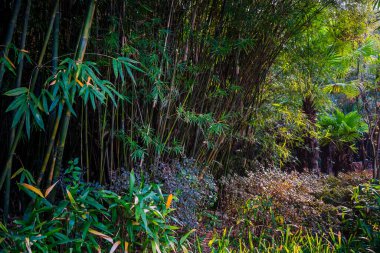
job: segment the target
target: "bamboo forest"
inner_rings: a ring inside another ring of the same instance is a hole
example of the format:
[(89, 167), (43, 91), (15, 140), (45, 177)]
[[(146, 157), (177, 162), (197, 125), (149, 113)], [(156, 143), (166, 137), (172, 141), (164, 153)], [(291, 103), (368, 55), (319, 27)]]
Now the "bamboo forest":
[(380, 0), (0, 0), (0, 252), (60, 252), (159, 253), (172, 252), (195, 253), (281, 253), (380, 252)]

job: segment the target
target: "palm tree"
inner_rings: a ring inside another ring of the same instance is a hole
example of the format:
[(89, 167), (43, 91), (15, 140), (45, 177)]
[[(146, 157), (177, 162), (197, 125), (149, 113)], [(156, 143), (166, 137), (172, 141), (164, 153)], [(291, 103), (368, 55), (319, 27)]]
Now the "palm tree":
[(356, 152), (355, 142), (361, 138), (364, 133), (368, 132), (368, 126), (362, 119), (361, 115), (356, 111), (345, 114), (337, 108), (332, 114), (325, 114), (320, 117), (318, 121), (318, 125), (320, 132), (320, 145), (325, 148), (326, 158), (325, 166), (323, 171), (329, 173), (333, 173), (337, 175), (339, 171), (349, 168), (349, 162), (352, 152)]

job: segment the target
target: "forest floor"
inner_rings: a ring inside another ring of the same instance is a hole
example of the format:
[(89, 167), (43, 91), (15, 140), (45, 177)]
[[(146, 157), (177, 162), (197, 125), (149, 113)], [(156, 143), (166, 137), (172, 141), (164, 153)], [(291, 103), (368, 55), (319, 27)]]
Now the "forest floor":
[(231, 238), (238, 239), (247, 228), (256, 227), (254, 233), (259, 234), (261, 229), (273, 226), (273, 220), (277, 225), (284, 226), (289, 225), (298, 230), (303, 230), (318, 234), (329, 233), (349, 233), (349, 228), (346, 228), (343, 222), (343, 213), (347, 214), (353, 206), (352, 194), (354, 187), (368, 182), (372, 177), (372, 171), (365, 170), (342, 173), (337, 177), (324, 175), (320, 176), (308, 173), (287, 173), (276, 170), (276, 171), (250, 173), (247, 177), (236, 176), (222, 179), (222, 187), (219, 191), (222, 199), (217, 211), (206, 211), (202, 213), (197, 231), (198, 235), (202, 242), (202, 247), (207, 251), (209, 242), (215, 233), (222, 234), (225, 228)]

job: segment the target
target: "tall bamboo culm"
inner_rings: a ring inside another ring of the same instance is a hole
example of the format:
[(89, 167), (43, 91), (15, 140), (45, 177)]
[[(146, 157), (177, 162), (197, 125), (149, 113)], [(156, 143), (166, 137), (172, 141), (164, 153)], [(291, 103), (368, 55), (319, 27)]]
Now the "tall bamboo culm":
[[(56, 13), (59, 5), (59, 0), (56, 0), (47, 33), (46, 33), (44, 42), (38, 61), (37, 66), (33, 73), (32, 79), (30, 85), (30, 91), (33, 92), (35, 86), (37, 81), (39, 70), (41, 68), (46, 51), (54, 22)], [(12, 164), (13, 155), (16, 149), (22, 134), (22, 130), (24, 123), (25, 119), (25, 115), (24, 115), (18, 126), (19, 130), (17, 130), (17, 134), (12, 144), (11, 143), (11, 148), (3, 171), (0, 180), (0, 190), (2, 189), (7, 173), (11, 170)]]
[[(63, 120), (60, 134), (59, 143), (57, 146), (57, 157), (55, 163), (53, 177), (53, 182), (57, 180), (62, 165), (62, 161), (66, 140), (68, 130), (71, 116), (71, 111), (67, 106)], [(78, 51), (76, 54), (78, 63), (83, 61), (88, 41), (94, 14), (95, 12), (95, 1), (91, 0), (83, 28), (79, 46)], [(54, 199), (54, 194), (53, 197)]]

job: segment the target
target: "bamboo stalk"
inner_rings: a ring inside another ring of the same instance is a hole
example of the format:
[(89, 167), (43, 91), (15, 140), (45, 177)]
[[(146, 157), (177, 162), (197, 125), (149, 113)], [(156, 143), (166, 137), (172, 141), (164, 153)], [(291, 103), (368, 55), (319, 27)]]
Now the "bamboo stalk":
[(39, 177), (37, 181), (37, 184), (39, 187), (43, 179), (48, 163), (53, 149), (56, 136), (58, 131), (59, 125), (61, 118), (60, 114), (57, 114), (56, 117), (55, 122), (53, 126), (53, 130), (51, 136), (44, 158), (43, 163), (41, 167), (40, 173)]
[[(32, 80), (30, 86), (30, 91), (33, 92), (38, 75), (40, 66), (42, 65), (43, 59), (45, 55), (48, 43), (52, 29), (55, 18), (55, 17), (59, 3), (59, 0), (56, 0), (53, 13), (50, 22), (49, 28), (45, 37), (44, 43), (39, 58), (37, 65), (37, 69), (33, 72)], [(8, 163), (8, 161), (13, 159), (13, 154), (15, 151), (21, 136), (21, 134), (17, 134), (12, 145), (12, 149), (14, 147), (13, 151), (9, 153), (9, 158), (8, 156), (7, 162), (2, 174), (0, 181), (0, 189), (1, 191), (4, 181), (5, 177), (8, 172), (11, 168), (12, 162)], [(19, 123), (19, 128), (18, 132), (22, 133), (21, 132), (21, 130), (25, 121), (25, 114), (22, 118), (20, 125)]]
[(89, 153), (88, 136), (88, 115), (87, 106), (85, 106), (85, 149), (86, 155), (85, 153), (86, 159), (86, 164), (87, 178), (87, 182), (89, 182), (90, 178), (90, 166)]
[(54, 75), (57, 71), (58, 64), (59, 46), (59, 38), (60, 20), (60, 11), (58, 6), (57, 12), (55, 18), (53, 30), (53, 46), (52, 55), (53, 53), (52, 62), (52, 69)]
[(0, 179), (0, 190), (1, 190), (7, 175), (10, 170), (12, 166), (13, 155), (16, 149), (18, 141), (17, 143), (16, 140), (19, 140), (22, 134), (22, 129), (23, 129), (22, 125), (23, 125), (25, 121), (25, 117), (23, 117), (18, 128), (17, 133), (15, 136), (15, 140), (12, 145), (9, 152), (7, 160), (5, 165), (5, 169), (3, 171), (2, 175)]
[(99, 181), (102, 185), (104, 178), (104, 168), (105, 164), (104, 159), (104, 138), (105, 130), (107, 122), (106, 123), (107, 109), (107, 100), (109, 99), (106, 99), (104, 112), (103, 113), (103, 117), (100, 128), (100, 174)]
[[(54, 169), (54, 173), (53, 180), (55, 181), (59, 174), (61, 168), (64, 149), (69, 125), (71, 116), (71, 111), (67, 106), (63, 121), (60, 135), (59, 144), (57, 147), (57, 156)], [(83, 29), (83, 33), (81, 39), (78, 54), (77, 53), (78, 59), (77, 57), (78, 62), (82, 62), (84, 58), (85, 53), (89, 36), (93, 18), (95, 10), (95, 1), (91, 0), (89, 8)], [(76, 94), (71, 94), (74, 95)]]
[[(46, 150), (43, 162), (37, 182), (37, 184), (39, 187), (43, 179), (54, 145), (56, 137), (58, 130), (59, 124), (61, 117), (61, 115), (57, 115), (55, 110), (52, 114), (52, 118), (54, 119), (55, 117), (54, 123), (51, 120), (50, 124), (54, 124), (51, 127), (52, 131), (49, 142), (47, 150)], [(58, 64), (59, 42), (59, 33), (60, 19), (59, 4), (57, 10), (56, 8), (56, 13), (54, 21), (53, 39), (52, 62), (52, 70), (54, 76), (57, 72)]]
[(55, 21), (55, 19), (59, 5), (59, 0), (56, 0), (53, 11), (53, 13), (50, 20), (49, 26), (47, 32), (45, 36), (44, 43), (38, 60), (37, 65), (34, 71), (33, 72), (31, 84), (31, 91), (33, 91), (35, 85), (38, 77), (39, 71), (40, 67), (41, 68), (46, 51), (48, 44), (53, 28)]
[[(16, 25), (17, 18), (20, 8), (21, 4), (21, 0), (16, 0), (14, 6), (11, 19), (9, 25), (7, 32), (5, 36), (4, 43), (4, 47), (5, 47), (2, 53), (3, 58), (4, 57), (7, 57), (9, 51), (9, 47), (13, 37), (15, 25)], [(3, 62), (0, 67), (0, 91), (2, 87), (2, 83), (5, 72), (5, 65)]]
[[(21, 81), (23, 72), (24, 58), (24, 54), (23, 50), (25, 50), (27, 31), (28, 31), (28, 27), (30, 12), (31, 4), (31, 0), (27, 0), (27, 5), (25, 9), (23, 29), (20, 46), (21, 52), (21, 59), (17, 67), (16, 86), (15, 88), (19, 88), (21, 85)], [(6, 180), (6, 188), (4, 198), (4, 220), (6, 224), (7, 222), (7, 218), (9, 210), (9, 206), (10, 184), (11, 169), (8, 169)], [(16, 134), (16, 128), (14, 127), (15, 128), (11, 128), (10, 138), (9, 142), (11, 146), (14, 142), (14, 141)], [(9, 168), (13, 167), (12, 166), (13, 160), (11, 159), (10, 161)], [(8, 156), (13, 156), (13, 152)], [(12, 118), (13, 118), (15, 114), (14, 112)], [(11, 149), (12, 147), (10, 147), (10, 151)]]

